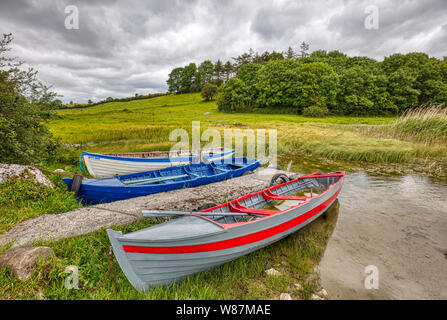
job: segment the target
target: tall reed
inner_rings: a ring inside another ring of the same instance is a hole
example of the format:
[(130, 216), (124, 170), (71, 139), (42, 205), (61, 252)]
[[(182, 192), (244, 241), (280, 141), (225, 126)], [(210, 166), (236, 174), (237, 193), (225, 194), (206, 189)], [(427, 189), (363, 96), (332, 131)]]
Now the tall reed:
[(427, 144), (427, 145), (436, 143), (447, 144), (447, 109), (442, 105), (435, 105), (431, 106), (422, 106), (409, 110), (389, 125), (396, 136), (402, 139), (413, 140)]

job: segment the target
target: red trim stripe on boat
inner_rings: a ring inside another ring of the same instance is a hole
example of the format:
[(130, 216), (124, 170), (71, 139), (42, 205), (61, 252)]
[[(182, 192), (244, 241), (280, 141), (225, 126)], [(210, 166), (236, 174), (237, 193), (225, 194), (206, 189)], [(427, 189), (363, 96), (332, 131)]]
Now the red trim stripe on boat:
[(323, 203), (309, 211), (291, 220), (271, 228), (247, 235), (222, 241), (187, 246), (167, 247), (151, 247), (141, 246), (123, 245), (123, 250), (128, 253), (142, 253), (165, 254), (169, 254), (190, 253), (212, 251), (227, 249), (238, 246), (246, 245), (250, 243), (257, 242), (276, 235), (296, 226), (306, 221), (326, 208), (337, 196), (341, 189), (339, 189), (333, 196)]

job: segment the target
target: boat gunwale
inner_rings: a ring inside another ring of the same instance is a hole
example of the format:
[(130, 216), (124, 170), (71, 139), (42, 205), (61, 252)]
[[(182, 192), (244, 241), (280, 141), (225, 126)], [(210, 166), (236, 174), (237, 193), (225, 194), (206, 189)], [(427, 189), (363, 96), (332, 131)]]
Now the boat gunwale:
[[(341, 189), (339, 189), (331, 198), (298, 216), (294, 218), (269, 228), (254, 232), (250, 232), (226, 239), (215, 241), (209, 241), (201, 243), (188, 245), (179, 245), (169, 246), (170, 242), (177, 242), (172, 239), (165, 239), (161, 240), (153, 239), (138, 239), (124, 238), (123, 235), (117, 238), (121, 243), (122, 248), (126, 253), (139, 254), (153, 254), (157, 255), (162, 254), (191, 254), (207, 252), (214, 252), (224, 250), (228, 250), (237, 247), (252, 245), (252, 243), (256, 243), (278, 235), (290, 229), (309, 222), (314, 220), (316, 215), (318, 215), (327, 210), (330, 205), (336, 200)], [(320, 206), (324, 206), (319, 211), (294, 226), (288, 227), (284, 230), (273, 234), (264, 236), (264, 238), (255, 240), (249, 237), (255, 237), (273, 229), (280, 228), (284, 225), (305, 215), (319, 207)], [(152, 246), (148, 245), (149, 242), (154, 244), (159, 243), (168, 244), (169, 245), (158, 246)], [(124, 243), (133, 242), (140, 243), (145, 242), (145, 244), (143, 245), (122, 244)], [(190, 238), (185, 237), (181, 239), (189, 240)], [(229, 231), (227, 230), (223, 230), (222, 232)], [(327, 201), (328, 205), (324, 205)], [(258, 219), (254, 221), (262, 221)]]
[[(169, 162), (174, 163), (178, 163), (191, 162), (198, 157), (193, 155), (181, 157), (180, 156), (170, 157), (160, 157), (142, 158), (134, 157), (136, 158), (129, 157), (113, 156), (106, 153), (94, 153), (83, 151), (81, 157), (89, 156), (111, 160), (121, 161), (136, 162), (144, 162), (167, 163)], [(210, 155), (204, 155), (203, 157), (210, 160), (227, 156), (231, 154), (235, 154), (235, 150), (227, 151)], [(156, 151), (161, 153), (159, 154), (166, 153), (168, 156), (170, 151)], [(133, 154), (131, 153), (122, 153), (125, 154)], [(134, 153), (137, 154), (144, 154), (142, 153)], [(147, 153), (152, 153), (151, 151)]]
[[(185, 166), (189, 169), (192, 164), (187, 164), (183, 166), (162, 168), (163, 169), (150, 170), (138, 173), (132, 173), (128, 174), (120, 175), (104, 178), (100, 178), (86, 179), (84, 186), (91, 190), (102, 188), (106, 187), (112, 189), (116, 189), (125, 188), (125, 190), (140, 190), (144, 188), (152, 187), (156, 186), (160, 186), (160, 184), (151, 183), (139, 185), (127, 185), (120, 179), (124, 177), (125, 179), (131, 176), (141, 176), (149, 172), (154, 172), (177, 170), (181, 168), (189, 175), (188, 179), (183, 180), (179, 181), (172, 181), (167, 183), (170, 179), (163, 180), (163, 185), (168, 185), (182, 183), (189, 183), (194, 182), (201, 179), (210, 179), (226, 175), (230, 175), (234, 172), (238, 170), (244, 170), (251, 166), (256, 165), (260, 160), (244, 157), (234, 158), (232, 159), (241, 159), (243, 166), (238, 168), (232, 169), (222, 169), (214, 167), (215, 163), (208, 163), (202, 162), (199, 164), (209, 165), (211, 169), (222, 171), (211, 175), (202, 176), (196, 175), (193, 171), (185, 170)], [(97, 181), (112, 180), (117, 179), (121, 185), (97, 185), (91, 184)], [(244, 163), (245, 160), (248, 163)]]

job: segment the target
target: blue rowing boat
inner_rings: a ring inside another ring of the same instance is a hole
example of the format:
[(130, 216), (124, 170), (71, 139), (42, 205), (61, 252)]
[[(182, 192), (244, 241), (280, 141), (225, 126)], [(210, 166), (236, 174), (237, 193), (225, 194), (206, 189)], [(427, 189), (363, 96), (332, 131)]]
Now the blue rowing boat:
[[(242, 157), (236, 157), (215, 162), (191, 164), (183, 166), (172, 167), (156, 170), (97, 179), (84, 179), (79, 189), (78, 196), (82, 201), (89, 204), (93, 204), (110, 202), (143, 196), (156, 193), (169, 191), (182, 188), (189, 188), (216, 182), (240, 176), (249, 171), (255, 170), (260, 164), (259, 160)], [(70, 190), (72, 183), (72, 178), (62, 178)]]
[(80, 168), (85, 167), (94, 178), (100, 178), (141, 172), (161, 169), (172, 166), (179, 166), (202, 161), (214, 161), (234, 157), (234, 150), (222, 148), (209, 149), (189, 151), (184, 151), (180, 150), (174, 151), (158, 151), (148, 152), (126, 153), (93, 153), (83, 152), (80, 157)]

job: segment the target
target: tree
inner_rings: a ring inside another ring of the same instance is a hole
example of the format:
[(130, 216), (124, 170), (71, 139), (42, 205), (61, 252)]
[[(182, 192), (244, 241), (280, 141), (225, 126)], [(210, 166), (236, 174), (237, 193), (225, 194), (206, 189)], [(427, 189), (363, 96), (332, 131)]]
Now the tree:
[(224, 66), (224, 70), (225, 80), (228, 81), (231, 76), (233, 72), (234, 68), (231, 62), (229, 61), (227, 61)]
[(168, 86), (168, 91), (171, 93), (177, 93), (181, 92), (181, 85), (183, 68), (179, 67), (178, 68), (174, 68), (169, 75), (168, 78), (167, 82)]
[(270, 53), (269, 51), (265, 51), (260, 55), (256, 55), (252, 61), (254, 63), (264, 65), (268, 62), (272, 60), (280, 60), (284, 58), (283, 54), (278, 52), (273, 51), (273, 52)]
[[(317, 50), (309, 54), (309, 44), (303, 41), (297, 54), (291, 46), (285, 53), (264, 51), (261, 55), (252, 49), (234, 58), (234, 63), (227, 61), (224, 65), (220, 59), (214, 65), (209, 61), (203, 61), (197, 69), (194, 64), (179, 69), (178, 75), (172, 70), (168, 82), (175, 92), (199, 92), (206, 82), (219, 86), (217, 101), (220, 110), (232, 112), (245, 110), (249, 111), (255, 108), (283, 108), (282, 112), (305, 113), (312, 116), (330, 113), (344, 115), (390, 115), (417, 105), (442, 104), (447, 102), (447, 59), (430, 58), (427, 54), (415, 52), (404, 54), (392, 54), (381, 62), (365, 56), (350, 57), (339, 51)], [(175, 75), (180, 80), (174, 81)], [(172, 85), (179, 83), (178, 88)]]
[(204, 101), (209, 101), (213, 100), (218, 93), (218, 88), (216, 85), (209, 83), (205, 83), (201, 91), (201, 96), (206, 100)]
[(404, 110), (408, 108), (416, 106), (418, 103), (418, 98), (421, 92), (415, 88), (416, 86), (417, 75), (408, 68), (402, 67), (391, 73), (388, 77), (389, 82), (388, 89), (389, 92), (395, 105), (399, 107), (399, 109)]
[(181, 74), (181, 87), (180, 92), (185, 93), (196, 92), (198, 89), (198, 87), (196, 79), (197, 70), (196, 65), (195, 63), (190, 63), (189, 65), (184, 67)]
[[(241, 66), (252, 62), (254, 57), (254, 53), (252, 52), (246, 52), (236, 57), (231, 58), (234, 60), (234, 66), (235, 70), (236, 70), (241, 67)], [(229, 63), (228, 61), (227, 63)]]
[(222, 61), (220, 59), (215, 63), (214, 68), (214, 74), (215, 78), (219, 80), (223, 80), (224, 68)]
[(309, 44), (308, 44), (303, 41), (301, 45), (300, 46), (301, 51), (300, 49), (301, 58), (305, 58), (306, 57), (310, 55), (307, 53), (309, 49)]
[(46, 122), (53, 114), (53, 110), (61, 101), (54, 101), (56, 94), (52, 92), (36, 78), (37, 72), (33, 68), (26, 71), (20, 69), (23, 62), (5, 55), (10, 50), (9, 46), (13, 39), (11, 34), (4, 34), (0, 41), (0, 138), (2, 142), (0, 146), (0, 162), (11, 163), (37, 163), (53, 153), (58, 145), (51, 135)]
[(256, 102), (257, 106), (263, 108), (275, 108), (288, 107), (295, 108), (298, 112), (299, 85), (300, 87), (299, 78), (300, 74), (299, 71), (301, 64), (297, 61), (285, 59), (286, 60), (274, 60), (270, 61), (257, 72), (257, 80), (255, 85), (257, 93)]
[(197, 70), (197, 78), (198, 86), (201, 90), (205, 84), (211, 81), (214, 73), (214, 67), (213, 63), (209, 60), (204, 60), (199, 66)]
[(218, 87), (219, 87), (224, 83), (222, 79), (214, 78), (210, 80), (209, 83), (211, 83), (217, 86)]
[(289, 46), (287, 52), (285, 54), (285, 58), (288, 59), (295, 59), (296, 57), (296, 55), (291, 46)]
[(244, 83), (250, 87), (254, 85), (257, 81), (257, 73), (262, 67), (262, 65), (254, 63), (250, 63), (242, 66), (238, 69), (237, 73), (237, 77), (243, 81)]
[(371, 68), (366, 68), (365, 65), (359, 64), (343, 71), (339, 78), (339, 90), (337, 98), (337, 104), (332, 108), (332, 112), (336, 114), (363, 115), (396, 114), (397, 108), (392, 100), (390, 95), (387, 91), (389, 86), (388, 79), (381, 71), (379, 67)]
[(321, 62), (316, 62), (303, 64), (300, 69), (299, 82), (300, 84), (298, 88), (299, 92), (297, 99), (302, 108), (313, 105), (320, 107), (327, 107), (336, 105), (336, 101), (338, 82), (338, 78), (334, 71), (328, 64)]
[(256, 85), (258, 78), (257, 76), (258, 72), (262, 67), (262, 65), (254, 63), (250, 63), (242, 66), (238, 69), (237, 73), (237, 77), (243, 81), (247, 88), (248, 93), (250, 97), (254, 100), (257, 94)]
[[(256, 89), (256, 106), (263, 108), (288, 108), (293, 109), (295, 113), (301, 113), (303, 108), (315, 105), (321, 108), (334, 105), (337, 92), (337, 76), (331, 67), (325, 63), (308, 63), (304, 64), (299, 61), (286, 59), (284, 60), (272, 60), (256, 72), (256, 81), (254, 86)], [(252, 91), (247, 88), (248, 93)]]

